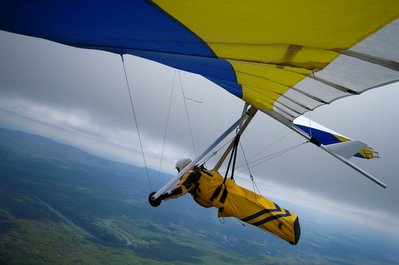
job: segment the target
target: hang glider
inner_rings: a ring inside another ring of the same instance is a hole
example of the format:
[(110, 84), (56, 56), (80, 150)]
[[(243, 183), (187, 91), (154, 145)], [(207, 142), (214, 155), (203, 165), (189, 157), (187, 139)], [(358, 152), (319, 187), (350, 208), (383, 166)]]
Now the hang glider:
[[(202, 75), (247, 103), (286, 125), (385, 188), (383, 183), (354, 165), (348, 159), (352, 155), (367, 158), (377, 157), (377, 153), (359, 141), (347, 143), (350, 139), (330, 132), (295, 123), (295, 119), (307, 112), (341, 98), (362, 93), (367, 90), (399, 81), (399, 0), (369, 0), (303, 1), (291, 0), (283, 1), (257, 0), (232, 2), (224, 0), (218, 1), (204, 0), (200, 1), (152, 0), (113, 1), (109, 0), (85, 1), (52, 1), (48, 0), (36, 1), (2, 1), (0, 12), (0, 29), (11, 32), (45, 39), (80, 48), (102, 50), (118, 54), (129, 54), (149, 59), (175, 68)], [(335, 136), (336, 142), (331, 141), (326, 135)]]

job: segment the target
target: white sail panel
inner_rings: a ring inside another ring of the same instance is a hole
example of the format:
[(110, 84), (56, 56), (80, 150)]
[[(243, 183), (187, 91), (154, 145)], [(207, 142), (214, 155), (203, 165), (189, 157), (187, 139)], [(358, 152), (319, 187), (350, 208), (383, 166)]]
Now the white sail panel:
[(367, 62), (363, 60), (343, 55), (341, 55), (324, 69), (315, 74), (316, 78), (338, 85), (349, 91), (353, 91), (357, 93), (360, 93), (372, 88), (391, 83), (399, 80), (399, 72), (379, 65)]
[[(307, 110), (312, 110), (317, 107), (323, 104), (320, 100), (315, 100), (315, 99), (304, 94), (296, 90), (292, 89), (289, 89), (284, 95), (284, 97), (294, 102), (295, 102), (305, 108), (305, 112)], [(282, 98), (283, 98), (282, 96), (279, 100)]]
[(338, 90), (330, 86), (320, 82), (316, 80), (311, 77), (307, 77), (301, 81), (296, 85), (295, 84), (295, 89), (305, 94), (320, 100), (321, 101), (325, 103), (330, 103), (334, 100), (351, 95), (348, 93), (346, 93), (340, 90)]
[(399, 19), (397, 19), (363, 41), (359, 43), (350, 49), (352, 51), (359, 52), (364, 54), (368, 54), (373, 56), (397, 62), (399, 62)]

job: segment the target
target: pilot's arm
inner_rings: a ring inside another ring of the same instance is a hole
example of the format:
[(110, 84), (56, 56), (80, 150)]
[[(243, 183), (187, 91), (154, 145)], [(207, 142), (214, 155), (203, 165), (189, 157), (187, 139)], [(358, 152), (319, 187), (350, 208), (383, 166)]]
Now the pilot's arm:
[(199, 180), (201, 176), (201, 173), (197, 171), (193, 171), (185, 178), (183, 177), (182, 181), (178, 183), (174, 189), (170, 191), (164, 193), (160, 195), (161, 200), (163, 200), (173, 198), (177, 198), (186, 194), (192, 189), (196, 186), (195, 185)]

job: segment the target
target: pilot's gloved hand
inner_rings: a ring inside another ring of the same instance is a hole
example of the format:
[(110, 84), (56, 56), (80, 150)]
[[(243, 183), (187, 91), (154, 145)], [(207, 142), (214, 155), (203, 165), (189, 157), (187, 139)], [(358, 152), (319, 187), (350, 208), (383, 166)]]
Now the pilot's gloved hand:
[(160, 200), (164, 200), (170, 197), (171, 196), (170, 193), (164, 193), (160, 195), (159, 198)]

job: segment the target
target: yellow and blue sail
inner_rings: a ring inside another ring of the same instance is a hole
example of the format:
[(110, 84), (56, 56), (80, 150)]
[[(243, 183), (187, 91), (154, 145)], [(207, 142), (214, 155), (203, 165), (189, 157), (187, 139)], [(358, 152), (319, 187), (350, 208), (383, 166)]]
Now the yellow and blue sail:
[(359, 94), (369, 89), (399, 81), (399, 32), (399, 0), (365, 0), (307, 1), (289, 0), (285, 1), (263, 0), (236, 1), (226, 0), (139, 0), (121, 1), (105, 0), (87, 1), (67, 0), (54, 1), (46, 0), (37, 1), (7, 0), (0, 4), (0, 29), (12, 32), (45, 39), (76, 47), (102, 50), (119, 54), (129, 54), (149, 59), (173, 67), (201, 75), (269, 115), (292, 122), (306, 112), (344, 97)]

